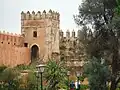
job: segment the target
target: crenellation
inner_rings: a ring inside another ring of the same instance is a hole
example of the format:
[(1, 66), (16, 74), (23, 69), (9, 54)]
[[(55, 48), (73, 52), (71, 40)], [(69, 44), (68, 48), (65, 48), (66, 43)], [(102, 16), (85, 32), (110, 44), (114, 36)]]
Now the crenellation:
[(22, 10), (21, 15), (21, 20), (24, 20), (25, 18), (25, 14)]
[(26, 17), (25, 19), (28, 20), (30, 19), (30, 15), (31, 16), (29, 11), (27, 11), (26, 15), (25, 13)]
[(36, 12), (32, 11), (31, 19), (34, 20), (35, 20), (35, 13)]
[(56, 14), (56, 19), (59, 20), (60, 15), (57, 11)]
[(43, 10), (43, 13), (46, 14), (46, 10)]
[[(61, 30), (59, 30), (60, 39), (65, 39), (63, 38), (68, 39), (79, 39), (83, 37), (83, 34), (81, 30), (79, 30), (76, 32), (75, 32), (74, 28), (72, 31), (68, 30), (65, 32), (64, 32)], [(66, 32), (66, 36), (65, 34)], [(64, 35), (65, 35), (65, 36), (64, 37)]]
[(52, 19), (52, 11), (51, 8), (47, 14), (47, 18), (49, 19)]
[(17, 36), (16, 32), (14, 35)]
[(40, 20), (41, 18), (41, 12), (39, 10), (36, 15), (36, 18), (34, 19)]
[(59, 17), (58, 19), (59, 15), (57, 12), (53, 11), (52, 14), (52, 18), (55, 20), (59, 20)]
[(68, 29), (66, 32), (66, 38), (69, 39), (70, 37), (70, 31)]
[(3, 31), (3, 35), (4, 34), (7, 32)]
[(50, 9), (47, 13), (46, 10), (43, 10), (42, 14), (39, 10), (36, 14), (35, 11), (31, 11), (33, 12), (31, 14), (30, 11), (26, 11), (28, 12), (26, 13), (22, 11), (21, 14), (21, 20), (35, 20), (48, 19), (58, 20), (59, 21), (60, 14), (57, 12), (53, 11)]
[(46, 19), (46, 12), (45, 9), (42, 13), (42, 14), (41, 18), (44, 19)]
[(57, 20), (57, 12), (55, 12), (54, 17), (55, 20)]
[(72, 32), (72, 37), (76, 38), (75, 37), (75, 33), (74, 28)]
[(6, 31), (5, 33), (6, 35), (10, 35), (10, 33)]
[(62, 39), (63, 38), (64, 34), (62, 30), (59, 31), (60, 39)]
[(13, 35), (13, 33), (9, 33), (12, 35)]
[(55, 11), (53, 11), (52, 14), (52, 18), (55, 19)]
[(0, 33), (0, 40), (2, 43), (1, 44), (5, 43), (4, 42), (10, 45), (16, 45), (21, 46), (21, 42), (19, 42), (19, 39), (23, 37), (19, 34), (16, 34), (15, 32), (15, 34), (3, 31), (4, 32)]
[(80, 32), (82, 31), (78, 30), (77, 33), (77, 37), (81, 36), (80, 35)]
[(49, 13), (53, 14), (52, 13), (52, 10), (50, 8)]

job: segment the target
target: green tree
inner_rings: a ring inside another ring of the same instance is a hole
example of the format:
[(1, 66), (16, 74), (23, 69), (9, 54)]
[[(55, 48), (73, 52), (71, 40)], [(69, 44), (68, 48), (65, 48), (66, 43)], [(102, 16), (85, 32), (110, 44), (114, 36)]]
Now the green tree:
[[(84, 40), (86, 45), (86, 49), (91, 59), (93, 56), (97, 58), (104, 58), (111, 66), (112, 75), (111, 78), (111, 90), (115, 90), (118, 82), (119, 82), (120, 78), (120, 72), (119, 74), (120, 68), (120, 58), (119, 49), (120, 41), (119, 43), (120, 33), (120, 28), (119, 24), (120, 22), (120, 18), (116, 13), (115, 9), (118, 5), (116, 0), (84, 0), (80, 6), (79, 7), (79, 14), (75, 16), (75, 20), (78, 25), (84, 27), (90, 27), (88, 26), (89, 24), (92, 28), (91, 32), (86, 32), (85, 40)], [(91, 33), (92, 31), (92, 35)]]
[(45, 79), (47, 80), (48, 88), (47, 90), (57, 90), (55, 89), (59, 87), (56, 86), (60, 86), (58, 85), (63, 86), (60, 84), (64, 84), (66, 79), (66, 70), (64, 64), (64, 62), (63, 61), (59, 62), (57, 62), (54, 60), (49, 60), (46, 67), (45, 74)]
[(38, 88), (37, 85), (37, 84), (41, 84), (37, 82), (37, 79), (34, 72), (28, 72), (27, 80), (27, 84), (26, 87), (27, 85), (26, 89), (29, 90), (36, 90)]
[(1, 84), (0, 85), (0, 90), (18, 90), (19, 88), (19, 79), (18, 78), (20, 77), (18, 77), (20, 73), (15, 69), (13, 68), (3, 68), (5, 69), (1, 68), (0, 77)]
[(108, 65), (104, 64), (106, 63), (101, 63), (103, 62), (102, 59), (98, 59), (93, 57), (93, 58), (89, 60), (89, 62), (85, 64), (84, 68), (84, 72), (85, 74), (88, 78), (90, 89), (91, 90), (107, 90), (108, 86), (108, 84), (107, 83), (110, 78), (110, 71)]
[(20, 87), (20, 90), (36, 90), (37, 88), (37, 84), (38, 84), (36, 75), (35, 70), (36, 72), (36, 63), (34, 63), (30, 64), (28, 67), (28, 65), (24, 65), (22, 64), (15, 67), (17, 70), (21, 72), (21, 74), (27, 74), (23, 77), (27, 77), (25, 79), (27, 80), (23, 80), (23, 78), (22, 76), (19, 83), (23, 85), (24, 83), (24, 86)]
[(23, 65), (19, 65), (13, 68), (8, 67), (4, 66), (0, 66), (0, 90), (36, 90), (37, 86), (37, 82), (36, 77), (34, 72), (35, 70), (35, 65), (28, 65), (30, 66)]
[(117, 14), (118, 15), (120, 15), (120, 0), (116, 0), (117, 4), (117, 8), (116, 6), (115, 11)]

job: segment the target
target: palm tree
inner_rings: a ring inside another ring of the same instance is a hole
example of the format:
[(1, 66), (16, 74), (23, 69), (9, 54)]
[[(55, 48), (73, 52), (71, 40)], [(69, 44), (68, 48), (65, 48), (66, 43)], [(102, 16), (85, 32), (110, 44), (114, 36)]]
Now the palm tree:
[(65, 69), (64, 62), (62, 61), (57, 62), (54, 60), (49, 60), (46, 67), (45, 72), (45, 77), (48, 85), (47, 90), (56, 90), (57, 87), (58, 89), (57, 85), (64, 84), (66, 79), (66, 71), (68, 70)]

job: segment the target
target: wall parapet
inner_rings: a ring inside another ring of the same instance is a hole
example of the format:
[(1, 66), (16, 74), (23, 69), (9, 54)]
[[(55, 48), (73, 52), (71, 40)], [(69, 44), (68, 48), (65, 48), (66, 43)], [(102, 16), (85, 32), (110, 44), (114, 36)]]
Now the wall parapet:
[(0, 31), (0, 34), (9, 35), (10, 36), (14, 36), (21, 37), (21, 34), (12, 33), (4, 31)]
[(57, 12), (53, 11), (50, 9), (47, 13), (45, 10), (41, 13), (39, 10), (36, 14), (35, 11), (31, 11), (33, 12), (31, 14), (30, 11), (27, 11), (26, 13), (22, 11), (21, 14), (21, 20), (35, 20), (46, 19), (50, 19), (59, 20), (59, 18), (60, 14)]
[[(70, 37), (76, 38), (80, 36), (82, 35), (80, 34), (82, 34), (80, 30), (79, 29), (76, 33), (74, 29), (73, 29), (72, 31), (68, 30), (65, 32), (62, 31), (64, 30), (60, 30), (59, 33), (60, 37), (63, 38), (72, 38)], [(66, 35), (65, 36), (65, 34), (66, 34)]]
[[(75, 32), (74, 28), (72, 31), (68, 30), (65, 32), (64, 32), (61, 30), (59, 30), (60, 39), (69, 39), (73, 38), (80, 39), (82, 40), (84, 37), (84, 35), (88, 32), (84, 32), (81, 30), (77, 30), (77, 32)], [(87, 38), (90, 39), (91, 38), (93, 33), (92, 33), (90, 30), (88, 35), (87, 33)], [(65, 36), (65, 34), (66, 34), (66, 35)]]
[(16, 34), (15, 32), (15, 34), (3, 31), (1, 32), (0, 30), (0, 42), (1, 40), (0, 45), (1, 43), (4, 44), (2, 43), (7, 42), (10, 46), (11, 44), (21, 46), (23, 41), (23, 36), (22, 38), (21, 34)]

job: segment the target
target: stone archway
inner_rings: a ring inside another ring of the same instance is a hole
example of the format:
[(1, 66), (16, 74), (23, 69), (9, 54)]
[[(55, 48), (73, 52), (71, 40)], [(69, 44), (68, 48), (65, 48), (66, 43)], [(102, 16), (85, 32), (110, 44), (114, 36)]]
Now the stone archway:
[(33, 45), (31, 48), (31, 60), (33, 61), (37, 59), (38, 57), (39, 59), (39, 47), (37, 45)]

